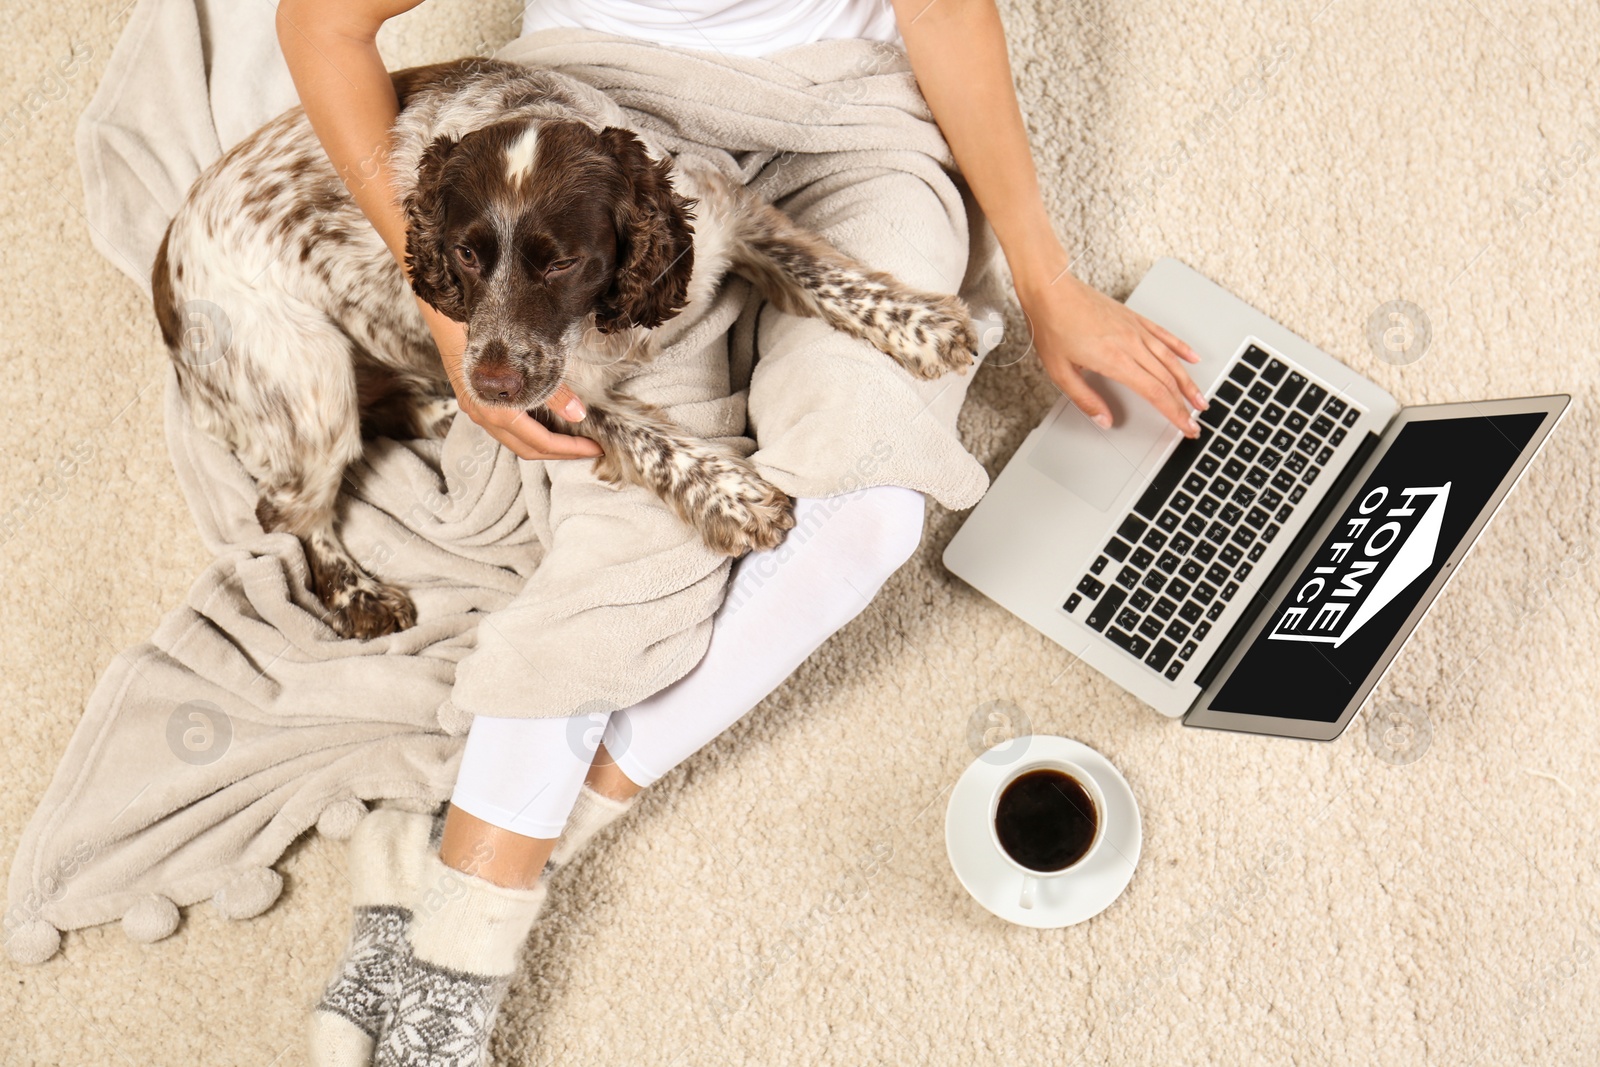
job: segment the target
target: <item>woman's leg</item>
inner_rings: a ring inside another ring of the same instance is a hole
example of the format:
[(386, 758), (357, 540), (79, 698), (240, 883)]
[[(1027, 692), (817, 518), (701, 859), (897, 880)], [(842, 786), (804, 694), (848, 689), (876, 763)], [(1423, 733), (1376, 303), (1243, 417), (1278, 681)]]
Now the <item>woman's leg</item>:
[[(498, 719), (482, 717), (472, 723), (451, 808), (436, 842), (423, 837), (412, 852), (416, 873), (403, 950), (395, 958), (387, 1021), (375, 1051), (376, 1067), (478, 1064), (487, 1045), (497, 1010), (530, 929), (542, 909), (546, 893), (538, 878), (584, 779), (600, 737), (585, 719)], [(330, 1065), (369, 1061), (351, 1059), (344, 1046), (359, 1052), (360, 1041), (335, 1041), (351, 1031), (327, 1024), (312, 1040), (331, 1051), (316, 1062)]]
[[(632, 797), (724, 731), (773, 690), (830, 636), (857, 616), (920, 543), (925, 505), (919, 493), (890, 485), (796, 503), (797, 525), (778, 548), (748, 556), (738, 564), (703, 658), (690, 673), (657, 695), (609, 717), (475, 719), (468, 736), (458, 780), (436, 854), (431, 843), (393, 852), (391, 867), (408, 872), (417, 861), (416, 888), (400, 934), (410, 947), (387, 945), (379, 970), (393, 969), (394, 1008), (376, 1051), (377, 1067), (408, 1064), (447, 1045), (469, 1063), (487, 1043), (494, 1017), (520, 949), (544, 902), (540, 875), (551, 856), (564, 863), (604, 826), (625, 812)], [(347, 1027), (327, 1012), (327, 1024), (313, 1033), (315, 1063), (341, 1065), (365, 1062), (372, 1026), (362, 1021)], [(397, 827), (408, 817), (392, 812)]]
[(440, 854), (446, 864), (504, 886), (532, 887), (553, 850), (556, 863), (566, 862), (601, 829), (627, 810), (627, 801), (728, 728), (787, 678), (817, 647), (856, 616), (920, 544), (924, 499), (915, 491), (889, 486), (796, 503), (797, 524), (780, 547), (748, 556), (737, 565), (725, 602), (715, 617), (709, 648), (700, 663), (674, 685), (623, 712), (566, 719), (476, 719), (470, 731)]
[(560, 838), (557, 863), (566, 862), (601, 829), (626, 811), (631, 798), (717, 736), (770, 693), (824, 641), (858, 615), (921, 541), (924, 506), (920, 493), (896, 487), (877, 487), (837, 497), (797, 501), (795, 527), (780, 547), (742, 559), (715, 620), (706, 656), (683, 679), (638, 705), (606, 717), (508, 719), (479, 716), (472, 723), (437, 856), (424, 855), (408, 938), (411, 950), (398, 966), (395, 1017), (377, 1049), (377, 1067), (406, 1064), (446, 1043), (462, 1051), (465, 1063), (487, 1044), (498, 1003), (546, 892), (539, 878)]
[(446, 865), (507, 887), (532, 888), (568, 818), (599, 744), (602, 725), (586, 717), (514, 719), (478, 716), (470, 728), (441, 844), (440, 857)]
[(782, 683), (823, 642), (857, 616), (921, 542), (925, 504), (920, 493), (895, 486), (879, 486), (839, 496), (796, 501), (796, 526), (778, 548), (746, 556), (737, 566), (725, 601), (715, 618), (709, 648), (698, 665), (672, 686), (636, 705), (611, 715), (604, 729), (604, 747), (588, 779), (590, 787), (604, 795), (622, 799), (650, 785), (732, 725)]

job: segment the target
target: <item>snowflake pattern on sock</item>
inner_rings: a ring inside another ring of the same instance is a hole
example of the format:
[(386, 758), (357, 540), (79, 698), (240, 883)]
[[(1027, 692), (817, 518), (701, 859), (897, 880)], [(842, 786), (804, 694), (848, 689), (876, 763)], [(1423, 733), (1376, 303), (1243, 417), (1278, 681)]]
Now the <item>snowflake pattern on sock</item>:
[(400, 965), (398, 983), (393, 999), (389, 1001), (374, 1067), (478, 1067), (484, 1061), (499, 1003), (509, 985), (509, 977), (494, 977), (460, 972), (422, 962), (408, 952)]
[(390, 906), (372, 906), (355, 909), (351, 940), (337, 973), (324, 992), (315, 1010), (341, 1015), (376, 1040), (386, 1009), (385, 1001), (392, 997), (402, 960), (408, 955), (406, 931), (411, 915), (408, 909)]

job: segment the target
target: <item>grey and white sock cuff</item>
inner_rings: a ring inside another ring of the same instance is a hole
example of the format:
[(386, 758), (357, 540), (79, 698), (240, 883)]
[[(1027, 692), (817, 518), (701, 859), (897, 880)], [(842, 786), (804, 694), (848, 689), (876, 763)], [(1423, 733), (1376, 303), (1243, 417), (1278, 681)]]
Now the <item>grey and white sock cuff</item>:
[(425, 858), (422, 878), (413, 901), (409, 936), (414, 956), (423, 962), (460, 972), (496, 977), (512, 974), (522, 948), (547, 896), (543, 884), (531, 889), (510, 889), (447, 866), (433, 853)]
[(581, 788), (577, 800), (574, 805), (574, 813), (581, 812), (587, 817), (602, 817), (608, 822), (626, 813), (632, 806), (636, 798), (620, 799), (609, 797), (597, 791), (585, 783)]
[(348, 869), (352, 890), (352, 902), (355, 907), (396, 906), (409, 907), (416, 891), (428, 845), (431, 816), (390, 808), (381, 808), (371, 812), (360, 821), (351, 837), (348, 853)]
[(621, 800), (605, 796), (585, 784), (581, 788), (561, 837), (554, 848), (550, 860), (552, 867), (558, 867), (571, 861), (596, 835), (631, 809), (635, 799)]

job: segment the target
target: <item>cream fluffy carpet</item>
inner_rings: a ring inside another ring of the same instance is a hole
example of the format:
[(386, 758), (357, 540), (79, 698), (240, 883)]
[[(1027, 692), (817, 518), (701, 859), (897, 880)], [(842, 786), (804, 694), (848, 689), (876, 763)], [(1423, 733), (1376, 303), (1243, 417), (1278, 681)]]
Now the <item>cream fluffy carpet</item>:
[[(1314, 745), (1186, 730), (1151, 713), (942, 571), (937, 558), (960, 516), (934, 511), (924, 548), (866, 612), (728, 736), (666, 781), (555, 892), (496, 1039), (503, 1064), (1385, 1063), (1590, 1064), (1600, 1061), (1600, 821), (1593, 795), (1600, 768), (1595, 462), (1600, 185), (1600, 23), (1592, 5), (1455, 0), (1429, 5), (1313, 0), (1272, 5), (1038, 2), (1005, 5), (1020, 88), (1055, 215), (1087, 278), (1121, 297), (1157, 255), (1175, 254), (1413, 403), (1566, 390), (1577, 404), (1374, 698), (1418, 708), (1404, 760), (1386, 762), (1370, 708), (1336, 744)], [(8, 859), (102, 667), (178, 602), (205, 560), (170, 471), (160, 425), (161, 350), (150, 310), (88, 243), (70, 134), (125, 18), (119, 2), (41, 5), (5, 0), (2, 340), (18, 413), (0, 425), (1, 678), (0, 845)], [(301, 1062), (301, 1024), (346, 935), (343, 845), (312, 837), (289, 854), (284, 899), (260, 919), (234, 924), (196, 907), (173, 939), (141, 947), (110, 927), (67, 935), (61, 957), (0, 982), (0, 1061), (9, 1064), (288, 1064)], [(1047, 933), (1004, 926), (964, 895), (943, 857), (943, 795), (972, 755), (968, 724), (992, 701), (1013, 703), (1037, 731), (1072, 735), (1104, 751), (1128, 776), (1145, 813), (1145, 856), (1125, 897), (1088, 925)], [(1009, 343), (979, 375), (963, 418), (971, 448), (998, 469), (1054, 394), (1022, 344)], [(432, 3), (391, 27), (384, 48), (396, 64), (441, 59), (498, 45), (513, 34), (514, 2)], [(1423, 309), (1432, 335), (1422, 359), (1403, 366), (1379, 359), (1366, 334), (1372, 311), (1397, 298)]]

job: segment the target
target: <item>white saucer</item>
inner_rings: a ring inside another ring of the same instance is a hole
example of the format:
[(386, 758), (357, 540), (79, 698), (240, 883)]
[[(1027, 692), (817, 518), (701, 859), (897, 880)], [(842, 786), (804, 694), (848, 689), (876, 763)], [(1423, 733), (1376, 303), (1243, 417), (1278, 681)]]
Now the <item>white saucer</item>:
[[(1080, 742), (1056, 736), (1031, 735), (998, 744), (973, 762), (956, 782), (947, 805), (946, 848), (956, 876), (977, 902), (1003, 920), (1033, 928), (1058, 928), (1086, 921), (1103, 911), (1118, 898), (1130, 882), (1142, 848), (1142, 826), (1137, 802), (1126, 780), (1104, 756)], [(1019, 906), (1023, 876), (1003, 859), (988, 826), (990, 798), (1008, 772), (1022, 761), (1053, 757), (1077, 763), (1093, 776), (1105, 799), (1105, 836), (1097, 851), (1082, 868), (1058, 877), (1039, 880), (1033, 909)]]

